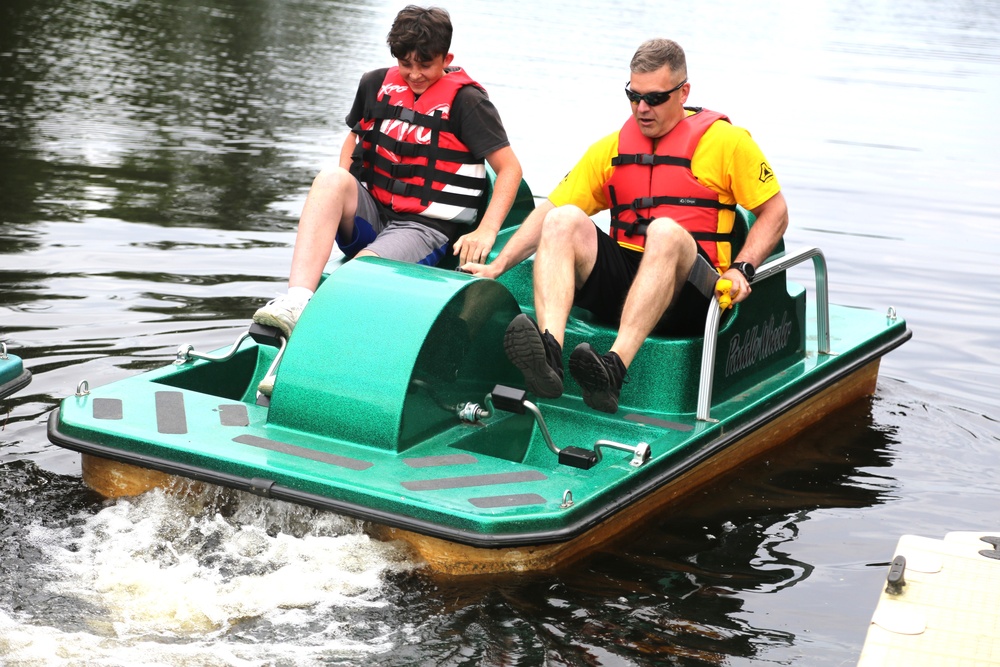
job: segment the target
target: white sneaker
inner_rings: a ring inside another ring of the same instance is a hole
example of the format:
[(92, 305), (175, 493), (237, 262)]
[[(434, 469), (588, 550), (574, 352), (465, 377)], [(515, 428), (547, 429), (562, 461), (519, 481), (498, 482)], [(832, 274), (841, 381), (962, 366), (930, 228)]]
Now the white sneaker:
[(308, 301), (296, 299), (286, 294), (268, 302), (265, 306), (258, 309), (253, 316), (252, 321), (262, 325), (276, 327), (289, 337)]
[(267, 375), (258, 383), (258, 391), (263, 395), (268, 397), (272, 396), (276, 375)]

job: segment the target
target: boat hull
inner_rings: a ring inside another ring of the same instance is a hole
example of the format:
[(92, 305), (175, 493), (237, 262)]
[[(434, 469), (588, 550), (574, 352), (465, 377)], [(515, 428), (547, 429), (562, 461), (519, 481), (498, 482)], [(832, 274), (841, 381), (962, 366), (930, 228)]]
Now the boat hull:
[[(542, 544), (525, 544), (512, 547), (480, 547), (381, 523), (370, 524), (369, 531), (379, 539), (404, 541), (432, 571), (448, 575), (477, 575), (551, 570), (567, 566), (626, 534), (679, 499), (716, 480), (751, 460), (783, 445), (802, 431), (847, 405), (875, 394), (880, 358), (875, 358), (807, 398), (787, 407), (782, 414), (766, 420), (763, 425), (745, 434), (716, 443), (716, 451), (707, 451), (680, 466), (669, 479), (610, 518), (605, 519), (581, 534), (564, 541)], [(174, 474), (85, 453), (82, 458), (83, 479), (89, 487), (107, 498), (135, 496), (155, 488), (189, 490), (193, 478), (180, 478)], [(355, 517), (371, 519), (364, 511), (355, 512)], [(50, 429), (57, 423), (57, 415), (52, 414)]]
[(0, 399), (8, 396), (23, 388), (29, 384), (32, 376), (30, 372), (23, 368), (23, 362), (18, 356), (7, 353), (5, 345), (1, 354), (0, 352)]
[[(185, 478), (344, 514), (367, 521), (380, 536), (407, 541), (434, 570), (455, 575), (550, 569), (575, 560), (635, 526), (674, 500), (783, 442), (840, 407), (874, 391), (880, 358), (911, 337), (904, 321), (894, 316), (807, 300), (805, 288), (786, 281), (782, 262), (763, 267), (752, 297), (715, 322), (706, 322), (712, 338), (648, 339), (633, 362), (617, 415), (602, 414), (584, 405), (581, 389), (568, 374), (561, 398), (511, 398), (522, 378), (502, 353), (505, 327), (520, 312), (532, 313), (530, 261), (495, 280), (366, 257), (346, 263), (323, 282), (282, 351), (262, 339), (241, 340), (225, 355), (178, 358), (178, 363), (67, 398), (49, 418), (49, 440), (84, 455), (84, 481), (105, 496), (132, 495)], [(565, 349), (587, 340), (600, 350), (609, 348), (616, 333), (574, 310), (566, 329)], [(258, 382), (281, 360), (270, 400), (257, 395)]]

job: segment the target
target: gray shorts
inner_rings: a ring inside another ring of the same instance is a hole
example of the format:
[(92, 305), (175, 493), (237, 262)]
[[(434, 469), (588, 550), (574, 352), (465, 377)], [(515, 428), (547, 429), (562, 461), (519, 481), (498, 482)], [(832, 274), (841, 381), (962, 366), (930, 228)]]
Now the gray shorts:
[(358, 204), (355, 217), (355, 230), (354, 237), (345, 243), (338, 234), (337, 244), (347, 257), (351, 258), (363, 249), (367, 249), (380, 257), (412, 263), (424, 264), (434, 266), (444, 257), (448, 247), (448, 237), (443, 233), (419, 222), (409, 221), (384, 221), (380, 215), (377, 202), (368, 190), (358, 181)]

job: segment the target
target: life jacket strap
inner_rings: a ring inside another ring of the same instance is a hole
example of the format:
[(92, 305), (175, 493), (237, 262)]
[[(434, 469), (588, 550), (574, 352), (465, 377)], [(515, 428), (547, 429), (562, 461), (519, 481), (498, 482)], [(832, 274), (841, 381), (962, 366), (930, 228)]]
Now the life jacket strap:
[(618, 217), (622, 212), (631, 210), (638, 214), (640, 209), (648, 209), (664, 205), (687, 206), (707, 208), (719, 210), (736, 210), (736, 204), (724, 204), (715, 200), (703, 198), (664, 196), (638, 198), (627, 204), (618, 204), (612, 203), (611, 211), (612, 217)]
[(374, 128), (370, 130), (355, 129), (355, 133), (359, 135), (361, 143), (368, 142), (374, 146), (378, 146), (402, 157), (429, 157), (434, 149), (438, 160), (464, 164), (477, 164), (481, 162), (468, 152), (442, 148), (431, 144), (419, 144), (395, 140)]
[(613, 166), (630, 165), (646, 165), (650, 166), (659, 165), (668, 165), (684, 167), (690, 169), (691, 163), (691, 159), (667, 155), (647, 154), (619, 154), (610, 161)]
[[(618, 219), (612, 219), (611, 224), (611, 228), (621, 230), (626, 237), (631, 237), (636, 235), (645, 236), (649, 225), (653, 222), (654, 218), (640, 217), (631, 222), (624, 222)], [(719, 232), (700, 232), (697, 231), (688, 233), (697, 241), (704, 242), (727, 243), (732, 242), (732, 234)]]
[[(420, 198), (426, 195), (429, 201), (436, 202), (447, 205), (465, 208), (478, 208), (482, 203), (482, 196), (476, 196), (439, 190), (431, 188), (427, 194), (424, 184), (413, 184), (394, 179), (381, 173), (373, 172), (370, 176), (371, 185), (396, 195), (414, 198)], [(485, 187), (485, 178), (482, 183)]]
[(372, 106), (369, 118), (375, 120), (377, 125), (379, 120), (398, 120), (411, 125), (415, 125), (438, 131), (452, 131), (450, 120), (444, 118), (440, 109), (433, 114), (425, 114), (404, 106), (389, 104), (389, 98), (386, 94)]

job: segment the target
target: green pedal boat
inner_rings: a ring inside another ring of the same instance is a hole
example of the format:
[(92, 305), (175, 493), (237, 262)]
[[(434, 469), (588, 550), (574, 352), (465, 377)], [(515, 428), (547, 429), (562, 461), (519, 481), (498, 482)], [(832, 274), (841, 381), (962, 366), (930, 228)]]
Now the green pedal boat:
[[(523, 379), (502, 353), (505, 327), (519, 312), (533, 313), (530, 259), (495, 281), (447, 270), (366, 257), (347, 262), (326, 276), (287, 342), (271, 329), (254, 325), (229, 348), (202, 355), (186, 344), (172, 365), (93, 389), (85, 382), (50, 415), (48, 433), (53, 443), (82, 453), (85, 483), (108, 497), (132, 495), (184, 477), (361, 518), (379, 538), (406, 540), (432, 569), (452, 575), (551, 569), (580, 557), (635, 526), (678, 497), (771, 448), (845, 404), (874, 392), (880, 358), (911, 337), (904, 321), (889, 313), (828, 305), (823, 254), (812, 248), (793, 252), (778, 251), (756, 273), (752, 297), (726, 312), (711, 307), (703, 338), (648, 340), (631, 366), (617, 415), (588, 409), (568, 373), (563, 397), (541, 400), (523, 391)], [(616, 332), (573, 310), (564, 349), (589, 340), (597, 349), (608, 350)], [(786, 278), (787, 269), (811, 261), (816, 279), (814, 298)], [(258, 383), (275, 368), (277, 377), (270, 398), (258, 393)], [(518, 223), (531, 207), (530, 191), (511, 216)], [(494, 255), (515, 230), (502, 229)]]
[(21, 357), (8, 353), (6, 342), (2, 342), (0, 346), (0, 398), (4, 398), (28, 385), (32, 377), (30, 371), (24, 369)]

